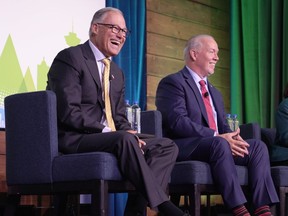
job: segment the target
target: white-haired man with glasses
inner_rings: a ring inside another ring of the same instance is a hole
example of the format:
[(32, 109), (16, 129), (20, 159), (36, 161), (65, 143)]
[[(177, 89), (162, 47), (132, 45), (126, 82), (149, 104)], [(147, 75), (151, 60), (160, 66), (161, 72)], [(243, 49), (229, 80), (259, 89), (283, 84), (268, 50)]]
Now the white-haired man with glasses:
[[(89, 33), (90, 38), (86, 43), (63, 50), (55, 57), (49, 72), (47, 89), (53, 90), (56, 94), (57, 98), (59, 142), (59, 151), (66, 154), (84, 152), (103, 151), (115, 154), (118, 159), (120, 169), (124, 176), (134, 184), (137, 190), (138, 194), (129, 194), (124, 216), (143, 215), (147, 205), (158, 210), (162, 215), (173, 216), (189, 216), (171, 203), (165, 191), (167, 187), (171, 172), (178, 154), (178, 149), (174, 142), (166, 138), (151, 138), (143, 140), (137, 138), (125, 115), (124, 76), (122, 70), (110, 59), (119, 53), (129, 33), (122, 12), (117, 9), (108, 7), (99, 10), (95, 13), (91, 22)], [(106, 86), (104, 76), (109, 71), (109, 97), (104, 90)], [(110, 66), (110, 70), (104, 70)]]

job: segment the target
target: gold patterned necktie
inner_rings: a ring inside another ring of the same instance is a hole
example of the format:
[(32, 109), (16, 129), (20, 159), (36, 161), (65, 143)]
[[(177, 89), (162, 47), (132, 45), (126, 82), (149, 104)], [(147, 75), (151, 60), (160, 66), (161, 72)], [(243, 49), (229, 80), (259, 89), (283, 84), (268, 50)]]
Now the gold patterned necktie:
[(111, 106), (109, 94), (109, 82), (110, 64), (110, 60), (106, 58), (101, 61), (103, 62), (105, 66), (102, 79), (103, 85), (104, 96), (105, 106), (105, 111), (107, 123), (109, 128), (111, 128), (112, 131), (116, 131), (114, 122), (112, 116)]

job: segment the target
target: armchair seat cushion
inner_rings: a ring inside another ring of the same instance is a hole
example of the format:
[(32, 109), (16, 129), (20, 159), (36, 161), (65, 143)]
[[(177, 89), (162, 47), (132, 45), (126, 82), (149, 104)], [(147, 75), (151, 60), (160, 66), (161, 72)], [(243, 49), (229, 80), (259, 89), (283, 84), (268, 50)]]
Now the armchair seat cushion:
[[(197, 161), (182, 161), (176, 163), (171, 176), (171, 182), (170, 182), (172, 185), (177, 184), (213, 184), (213, 179), (210, 168), (209, 164), (205, 162)], [(236, 168), (240, 185), (248, 185), (248, 171), (247, 167), (243, 166), (237, 166), (236, 164)]]
[(72, 154), (60, 155), (54, 158), (53, 163), (53, 182), (74, 181), (91, 180), (95, 179), (112, 180), (123, 180), (120, 170), (118, 168), (118, 163), (116, 158), (113, 154), (104, 152), (93, 152), (89, 153), (82, 153)]
[(171, 184), (213, 184), (213, 181), (211, 173), (209, 164), (204, 162), (198, 161), (182, 161), (176, 163), (172, 172), (171, 177)]

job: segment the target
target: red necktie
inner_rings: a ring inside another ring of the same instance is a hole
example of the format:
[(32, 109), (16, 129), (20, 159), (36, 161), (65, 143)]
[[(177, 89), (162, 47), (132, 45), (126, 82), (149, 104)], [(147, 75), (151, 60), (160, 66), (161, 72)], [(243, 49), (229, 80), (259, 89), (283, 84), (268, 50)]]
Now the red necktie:
[(202, 81), (199, 81), (201, 88), (202, 97), (204, 102), (208, 118), (209, 123), (209, 127), (214, 130), (216, 131), (217, 130), (215, 121), (212, 108), (210, 101), (209, 93), (208, 92), (206, 88), (206, 84), (204, 80), (200, 80)]

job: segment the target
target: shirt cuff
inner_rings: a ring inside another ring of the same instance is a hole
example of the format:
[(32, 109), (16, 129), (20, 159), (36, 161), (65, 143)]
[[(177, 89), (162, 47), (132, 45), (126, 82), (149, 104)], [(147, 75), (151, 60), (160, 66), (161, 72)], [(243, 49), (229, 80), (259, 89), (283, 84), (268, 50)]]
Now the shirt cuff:
[(102, 131), (102, 133), (111, 132), (113, 130), (110, 128), (105, 126)]

